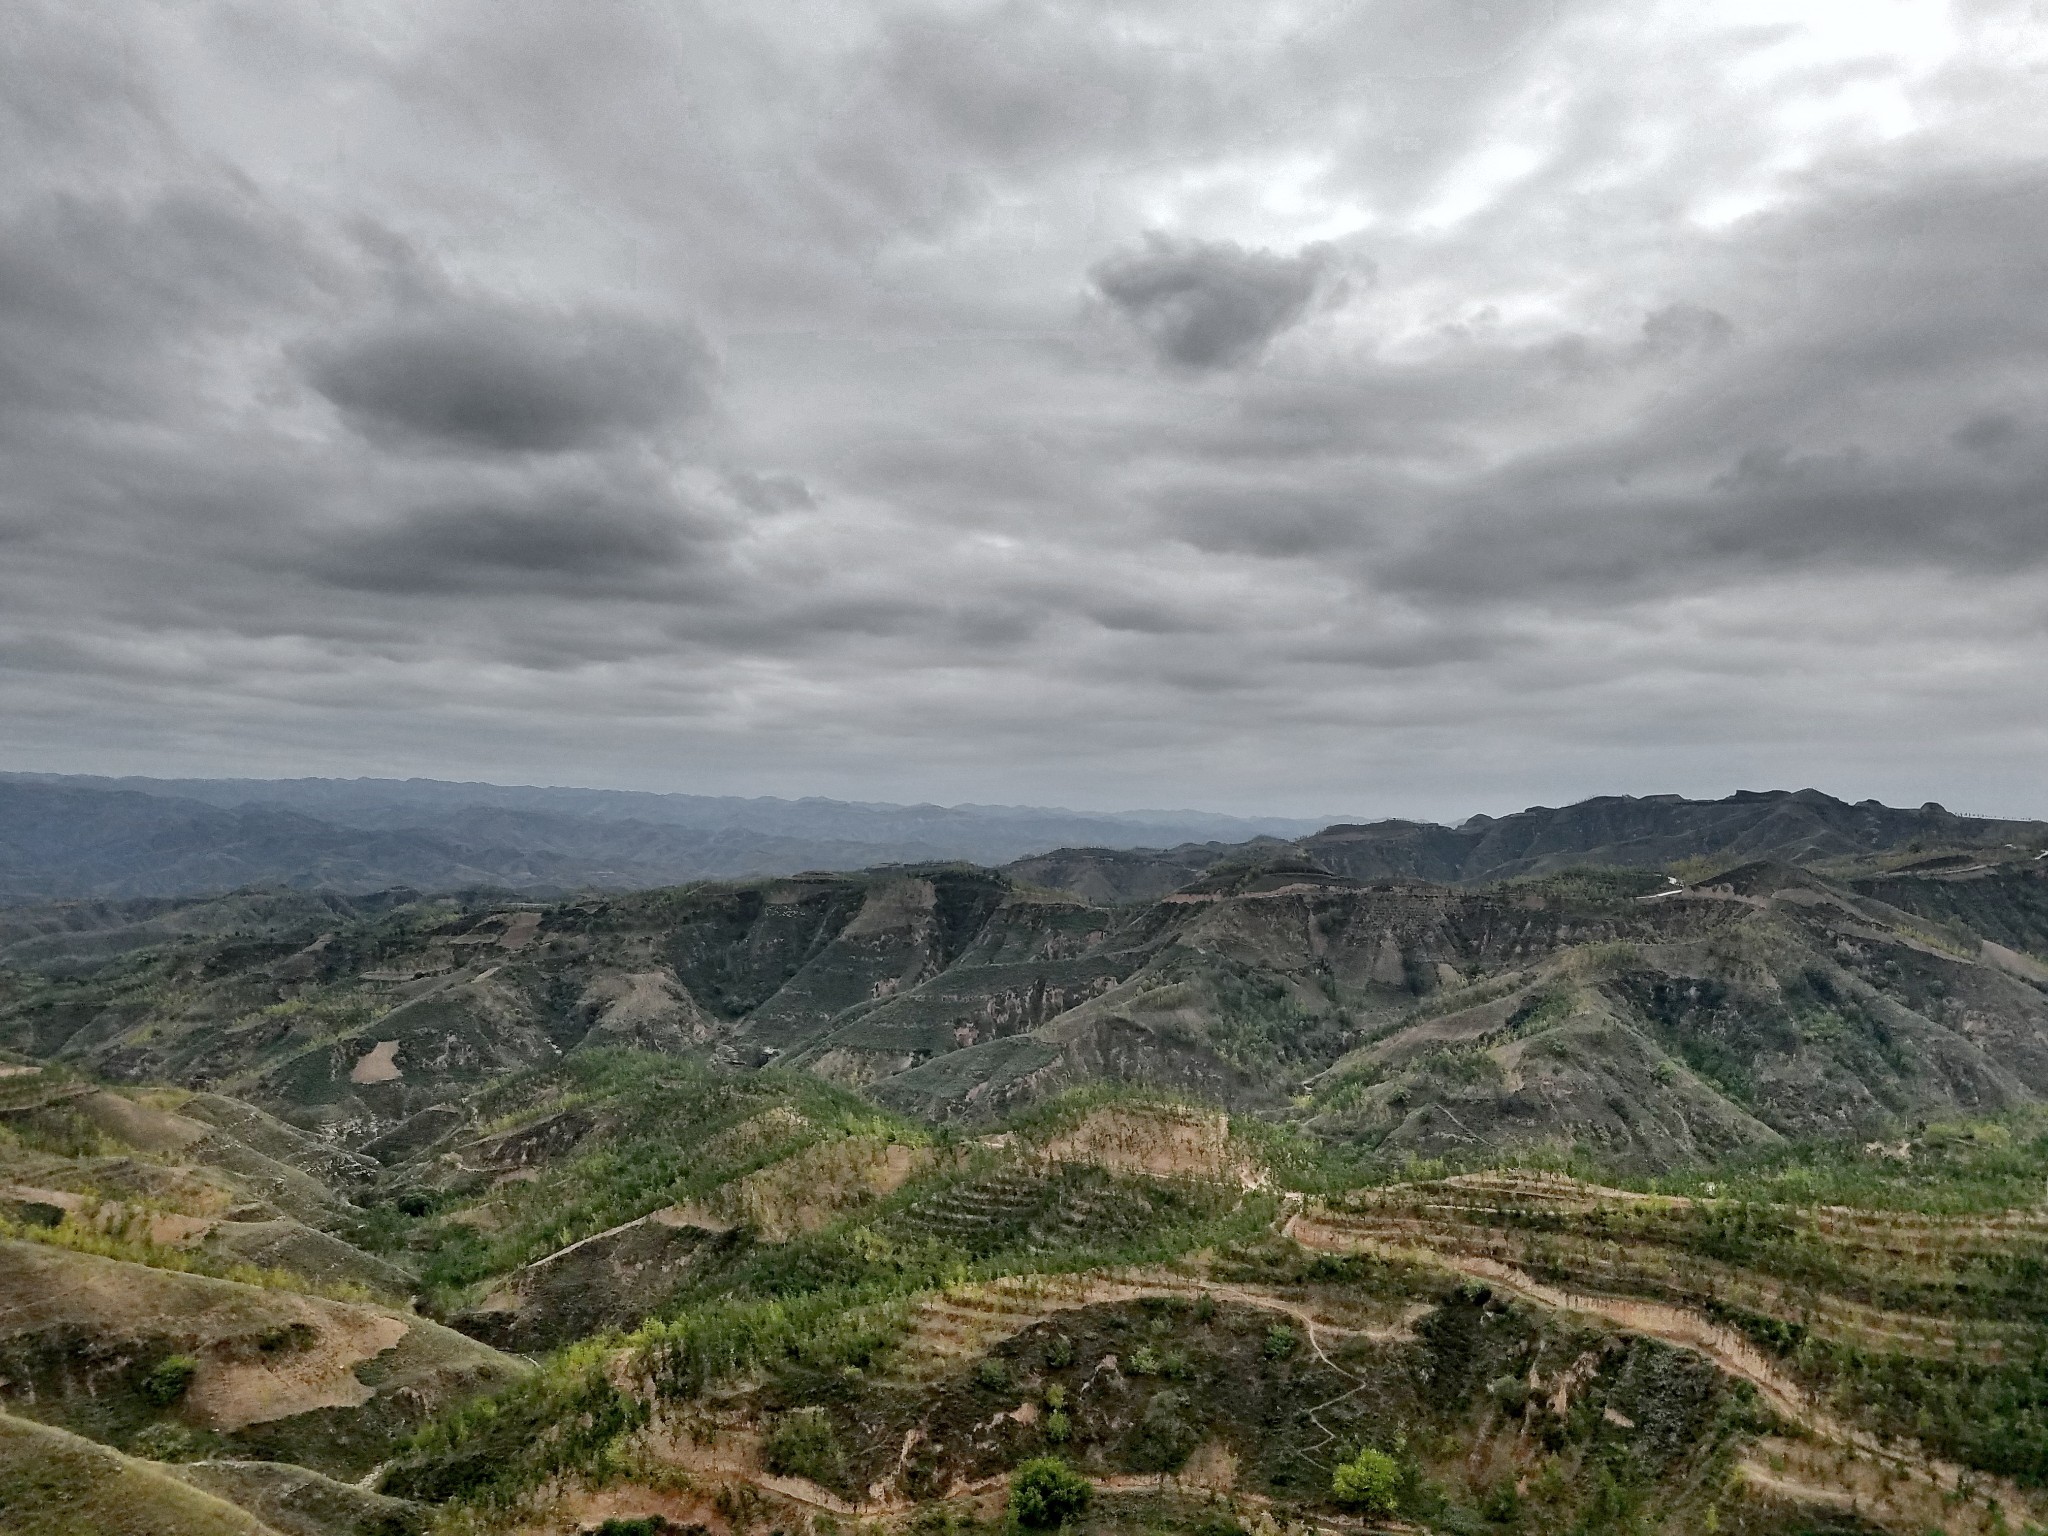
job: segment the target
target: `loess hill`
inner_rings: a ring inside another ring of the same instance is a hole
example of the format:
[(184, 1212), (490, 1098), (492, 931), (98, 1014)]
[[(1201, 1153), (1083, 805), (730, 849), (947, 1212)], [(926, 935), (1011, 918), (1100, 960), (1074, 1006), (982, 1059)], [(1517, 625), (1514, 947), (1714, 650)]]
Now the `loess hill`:
[[(1611, 802), (1455, 828), (1332, 828), (1300, 842), (1050, 854), (1002, 870), (922, 864), (562, 899), (291, 892), (15, 907), (0, 925), (0, 1529), (107, 1531), (113, 1509), (159, 1510), (141, 1529), (362, 1533), (689, 1529), (825, 1536), (858, 1523), (936, 1533), (1000, 1522), (1015, 1467), (1055, 1454), (1094, 1489), (1082, 1529), (1561, 1531), (2012, 1531), (2048, 1522), (2048, 850), (2039, 827), (1846, 805), (1810, 795)], [(1393, 1468), (1385, 1509), (1334, 1498), (1335, 1466), (1369, 1448)]]

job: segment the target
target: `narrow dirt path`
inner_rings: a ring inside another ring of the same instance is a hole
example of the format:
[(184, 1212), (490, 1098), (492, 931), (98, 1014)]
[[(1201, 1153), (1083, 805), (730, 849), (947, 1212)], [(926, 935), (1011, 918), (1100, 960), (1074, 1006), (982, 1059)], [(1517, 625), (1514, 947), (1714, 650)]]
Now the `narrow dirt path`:
[(1764, 1491), (1773, 1493), (1797, 1503), (1823, 1506), (1843, 1510), (1852, 1509), (1857, 1502), (1853, 1495), (1839, 1489), (1807, 1482), (1774, 1472), (1762, 1463), (1746, 1460), (1739, 1464), (1738, 1471), (1743, 1481)]
[[(1339, 1436), (1320, 1418), (1321, 1411), (1353, 1397), (1368, 1385), (1368, 1379), (1341, 1366), (1325, 1351), (1317, 1335), (1318, 1321), (1308, 1307), (1274, 1294), (1231, 1285), (1211, 1284), (1203, 1286), (1207, 1293), (1221, 1299), (1288, 1315), (1301, 1325), (1311, 1350), (1333, 1373), (1356, 1384), (1351, 1388), (1308, 1409), (1308, 1417), (1324, 1438), (1303, 1449), (1311, 1454), (1337, 1442)], [(1412, 1324), (1433, 1309), (1427, 1305), (1416, 1305), (1406, 1309), (1397, 1324), (1378, 1328), (1346, 1329), (1326, 1321), (1320, 1325), (1334, 1334), (1350, 1337), (1365, 1337), (1378, 1342), (1406, 1342), (1414, 1339)]]

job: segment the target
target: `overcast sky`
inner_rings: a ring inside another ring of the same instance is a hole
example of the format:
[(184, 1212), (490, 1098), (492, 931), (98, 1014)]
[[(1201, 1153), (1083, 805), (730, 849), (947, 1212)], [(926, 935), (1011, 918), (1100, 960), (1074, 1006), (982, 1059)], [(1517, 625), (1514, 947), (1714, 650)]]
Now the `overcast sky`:
[(86, 5), (9, 0), (0, 30), (0, 767), (165, 774), (408, 774), (728, 793), (1455, 817), (1601, 793), (1799, 787), (1989, 812), (2048, 813), (2048, 5), (1884, 0), (1357, 0), (879, 5), (598, 0)]

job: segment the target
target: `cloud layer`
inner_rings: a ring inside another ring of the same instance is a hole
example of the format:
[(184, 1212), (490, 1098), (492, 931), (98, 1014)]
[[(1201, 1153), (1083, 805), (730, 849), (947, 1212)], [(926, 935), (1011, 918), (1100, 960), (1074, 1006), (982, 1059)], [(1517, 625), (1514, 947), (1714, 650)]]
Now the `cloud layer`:
[(169, 773), (410, 773), (709, 791), (1454, 816), (1591, 793), (1792, 785), (2040, 815), (2048, 721), (2048, 131), (2038, 110), (2048, 45), (2022, 0), (1693, 7), (1592, 0), (1100, 7), (1040, 0), (730, 10), (483, 2), (401, 10), (226, 2), (123, 16), (31, 1), (9, 17), (0, 99), (0, 695), (14, 767)]

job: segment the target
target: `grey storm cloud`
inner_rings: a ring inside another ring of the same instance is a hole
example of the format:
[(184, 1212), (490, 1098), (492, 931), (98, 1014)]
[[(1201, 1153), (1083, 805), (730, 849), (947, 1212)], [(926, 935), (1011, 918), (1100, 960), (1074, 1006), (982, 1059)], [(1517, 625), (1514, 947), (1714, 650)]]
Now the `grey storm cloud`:
[(623, 433), (647, 433), (668, 427), (703, 408), (714, 364), (701, 338), (690, 330), (617, 315), (532, 312), (508, 304), (447, 304), (311, 350), (307, 370), (311, 382), (365, 433), (488, 451), (550, 453), (591, 446)]
[(71, 419), (144, 418), (163, 408), (166, 396), (189, 396), (194, 344), (286, 307), (318, 304), (319, 264), (288, 223), (235, 187), (169, 188), (140, 198), (53, 191), (0, 209), (0, 418), (24, 411), (59, 413)]
[(1247, 250), (1232, 242), (1177, 242), (1156, 232), (1149, 234), (1142, 249), (1110, 258), (1093, 267), (1091, 276), (1098, 291), (1147, 336), (1164, 360), (1191, 369), (1232, 367), (1255, 359), (1277, 335), (1301, 321), (1332, 260), (1327, 246), (1309, 246), (1291, 257), (1264, 250)]
[(609, 504), (597, 498), (570, 497), (556, 502), (521, 505), (478, 504), (421, 508), (379, 527), (335, 540), (316, 569), (323, 579), (340, 586), (395, 594), (495, 590), (585, 592), (595, 586), (620, 590), (641, 586), (683, 565), (692, 552), (692, 531), (675, 516), (647, 508)]
[(1456, 815), (1590, 792), (1780, 783), (2038, 814), (2048, 628), (2048, 138), (2037, 87), (2048, 53), (2026, 0), (1946, 7), (1651, 8), (1610, 0), (1088, 6), (1079, 0), (918, 0), (744, 9), (467, 0), (370, 12), (300, 0), (121, 10), (20, 0), (0, 52), (0, 694), (13, 767), (171, 773), (419, 773), (733, 792)]

